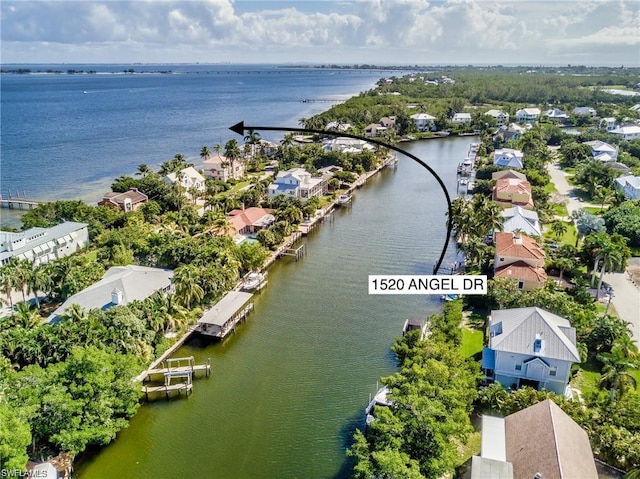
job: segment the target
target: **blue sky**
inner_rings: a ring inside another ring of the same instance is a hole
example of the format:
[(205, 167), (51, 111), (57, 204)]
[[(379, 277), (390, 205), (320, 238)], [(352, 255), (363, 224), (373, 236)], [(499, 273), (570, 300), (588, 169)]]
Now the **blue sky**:
[(301, 62), (403, 64), (478, 64), (539, 64), (640, 65), (640, 2), (633, 0), (528, 1), (524, 0), (502, 1), (475, 0), (249, 1), (218, 0), (182, 1), (158, 0), (112, 1), (53, 1), (3, 0), (0, 6), (1, 58), (2, 63), (219, 62), (270, 63)]

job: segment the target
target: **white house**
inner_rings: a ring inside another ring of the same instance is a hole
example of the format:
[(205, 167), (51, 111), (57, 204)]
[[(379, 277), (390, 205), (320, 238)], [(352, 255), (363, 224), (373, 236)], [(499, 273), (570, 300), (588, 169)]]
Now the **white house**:
[(537, 122), (539, 119), (542, 111), (538, 108), (525, 108), (517, 111), (516, 114), (516, 120), (518, 123), (527, 122)]
[(321, 196), (326, 192), (327, 186), (327, 177), (312, 177), (310, 173), (303, 168), (292, 168), (294, 169), (279, 172), (275, 179), (268, 187), (268, 196), (271, 198), (281, 195), (285, 195), (289, 197), (299, 198), (305, 200), (314, 196)]
[(544, 389), (560, 394), (564, 394), (569, 380), (571, 365), (581, 361), (576, 345), (576, 331), (568, 320), (537, 307), (527, 307), (492, 311), (489, 326), (490, 339), (488, 347), (483, 350), (482, 366), (487, 378), (514, 389), (527, 385), (539, 390)]
[(503, 126), (508, 124), (509, 120), (509, 114), (500, 110), (494, 109), (492, 109), (488, 111), (484, 114), (490, 116), (496, 119), (497, 125), (499, 127)]
[(76, 304), (88, 310), (93, 309), (105, 310), (118, 305), (125, 305), (135, 300), (142, 301), (157, 291), (165, 293), (171, 291), (173, 274), (172, 270), (147, 267), (133, 265), (112, 267), (106, 272), (101, 280), (70, 297), (48, 317), (48, 322), (57, 322), (71, 305)]
[(457, 125), (458, 125), (471, 122), (471, 114), (469, 113), (462, 112), (460, 113), (455, 113), (452, 118), (451, 122)]
[(497, 166), (512, 168), (517, 168), (522, 169), (524, 165), (523, 162), (524, 155), (522, 151), (509, 148), (504, 148), (500, 149), (496, 149), (494, 152), (494, 157), (493, 164)]
[(325, 126), (325, 130), (330, 131), (338, 131), (343, 132), (349, 130), (353, 126), (349, 123), (344, 123), (337, 121), (331, 121)]
[(614, 130), (616, 127), (616, 119), (613, 117), (607, 117), (600, 120), (600, 126), (605, 128), (608, 131)]
[(22, 260), (28, 260), (37, 265), (41, 264), (70, 255), (87, 244), (89, 240), (87, 224), (74, 222), (65, 222), (50, 228), (42, 228), (36, 227), (20, 232), (12, 232), (0, 231), (0, 265), (8, 263), (12, 257)]
[(519, 206), (505, 209), (501, 213), (504, 219), (502, 232), (512, 233), (519, 231), (530, 236), (542, 236), (538, 214), (534, 211), (525, 209)]
[(637, 112), (640, 111), (640, 104), (636, 104), (629, 108), (630, 112), (631, 111)]
[(573, 111), (574, 115), (579, 116), (588, 116), (592, 118), (596, 116), (598, 114), (597, 113), (595, 109), (591, 107), (575, 107)]
[(359, 153), (365, 150), (374, 150), (374, 146), (364, 140), (345, 137), (339, 137), (323, 142), (322, 148), (326, 151), (334, 151), (348, 153)]
[(617, 160), (618, 154), (618, 148), (616, 145), (615, 147), (605, 142), (598, 140), (594, 140), (583, 143), (591, 147), (592, 151), (592, 156), (594, 160), (600, 161), (606, 163), (613, 162)]
[(640, 126), (636, 125), (626, 125), (610, 130), (609, 133), (619, 136), (622, 140), (632, 140), (636, 138), (640, 138)]
[(423, 132), (424, 131), (431, 130), (435, 129), (435, 123), (436, 118), (426, 113), (419, 113), (409, 116), (414, 122), (419, 131)]
[(205, 179), (194, 167), (188, 167), (181, 170), (177, 173), (173, 171), (165, 176), (165, 182), (172, 184), (179, 182), (181, 187), (182, 187), (185, 195), (191, 195), (190, 190), (196, 190), (201, 193), (202, 193), (206, 190)]
[(214, 179), (217, 179), (223, 181), (227, 181), (230, 179), (238, 179), (243, 177), (245, 173), (244, 163), (240, 160), (236, 160), (232, 163), (229, 159), (222, 155), (216, 154), (215, 156), (205, 159), (203, 163), (203, 169), (206, 175)]
[(624, 192), (625, 198), (632, 200), (640, 200), (640, 176), (627, 175), (616, 178), (615, 183), (616, 188), (621, 190)]

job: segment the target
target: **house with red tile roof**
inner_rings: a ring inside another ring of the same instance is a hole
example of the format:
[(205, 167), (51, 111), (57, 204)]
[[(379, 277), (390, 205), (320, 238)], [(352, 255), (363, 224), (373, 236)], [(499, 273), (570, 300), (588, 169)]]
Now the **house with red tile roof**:
[(229, 220), (232, 224), (233, 228), (230, 234), (234, 236), (239, 234), (242, 235), (253, 234), (260, 230), (268, 227), (275, 221), (275, 217), (273, 215), (273, 210), (269, 209), (254, 207), (232, 210), (227, 216)]
[(495, 234), (496, 253), (494, 261), (494, 277), (499, 278), (507, 278), (517, 280), (519, 289), (524, 290), (531, 290), (542, 286), (548, 278), (544, 268), (546, 254), (540, 245), (533, 239), (521, 233), (510, 233), (500, 232)]
[(493, 189), (492, 199), (502, 208), (510, 208), (514, 206), (519, 206), (526, 209), (532, 210), (534, 206), (532, 195), (531, 185), (528, 181), (517, 178), (501, 178), (496, 181), (496, 185)]

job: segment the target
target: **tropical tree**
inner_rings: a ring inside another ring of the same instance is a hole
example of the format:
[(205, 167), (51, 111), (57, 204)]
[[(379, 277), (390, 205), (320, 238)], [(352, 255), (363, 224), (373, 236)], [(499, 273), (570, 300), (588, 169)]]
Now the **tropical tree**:
[(197, 302), (203, 299), (204, 295), (204, 289), (199, 285), (200, 276), (198, 268), (192, 265), (182, 265), (174, 270), (174, 276), (173, 280), (176, 291), (176, 295), (180, 302), (184, 304), (189, 310), (193, 301)]
[(249, 130), (247, 135), (244, 137), (244, 141), (251, 146), (251, 159), (255, 158), (256, 154), (256, 145), (259, 145), (261, 140), (260, 134), (253, 130)]
[(604, 204), (612, 202), (615, 198), (615, 193), (611, 189), (607, 188), (598, 188), (594, 193), (594, 198), (600, 205), (600, 211), (602, 212), (604, 208)]
[(148, 175), (153, 173), (153, 172), (149, 167), (148, 165), (144, 164), (139, 164), (137, 170), (136, 175), (141, 175), (143, 178), (148, 176)]
[(206, 145), (202, 147), (200, 151), (200, 156), (203, 160), (207, 160), (211, 155), (211, 151)]
[(612, 352), (600, 354), (598, 358), (604, 365), (600, 381), (600, 385), (610, 390), (611, 398), (619, 397), (623, 397), (629, 388), (636, 389), (637, 385), (636, 378), (629, 372), (638, 368), (637, 364), (612, 350)]
[(235, 170), (235, 163), (240, 159), (241, 155), (241, 151), (237, 142), (238, 141), (234, 139), (230, 139), (225, 143), (224, 150), (224, 155), (228, 160), (230, 164), (232, 172), (236, 171)]
[(13, 300), (12, 296), (14, 280), (13, 279), (15, 274), (14, 272), (15, 266), (10, 262), (0, 267), (0, 286), (2, 293), (5, 297), (9, 304), (11, 309), (13, 309)]
[(566, 233), (568, 229), (567, 225), (564, 221), (556, 220), (551, 223), (550, 228), (557, 241), (559, 241), (562, 236)]
[(16, 304), (15, 309), (12, 314), (14, 321), (21, 327), (25, 329), (31, 329), (37, 326), (42, 323), (42, 318), (38, 312), (38, 310), (32, 307), (26, 302), (20, 302)]
[(40, 309), (40, 302), (38, 293), (41, 291), (46, 292), (51, 290), (53, 286), (53, 279), (51, 273), (51, 268), (45, 267), (45, 265), (36, 266), (31, 262), (31, 271), (28, 278), (28, 288), (29, 292), (34, 294), (37, 308)]

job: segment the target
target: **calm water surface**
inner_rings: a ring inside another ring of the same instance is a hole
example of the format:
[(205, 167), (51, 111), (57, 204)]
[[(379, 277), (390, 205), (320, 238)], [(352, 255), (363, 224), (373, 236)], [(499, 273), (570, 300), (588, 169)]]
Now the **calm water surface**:
[[(337, 211), (334, 223), (325, 223), (306, 240), (307, 256), (300, 262), (281, 260), (269, 272), (269, 286), (256, 298), (254, 313), (226, 342), (209, 344), (194, 340), (179, 351), (177, 356), (193, 355), (199, 363), (211, 358), (213, 375), (208, 379), (197, 379), (192, 397), (167, 401), (163, 398), (141, 407), (128, 429), (121, 432), (115, 442), (77, 464), (77, 476), (83, 479), (102, 478), (310, 478), (347, 477), (350, 469), (344, 452), (356, 427), (363, 427), (363, 411), (379, 377), (392, 373), (396, 367), (390, 348), (406, 317), (425, 317), (441, 308), (439, 299), (426, 296), (368, 296), (367, 274), (430, 274), (442, 248), (445, 234), (445, 199), (429, 172), (404, 157), (396, 170), (385, 171), (356, 193), (352, 208)], [(450, 138), (411, 145), (407, 148), (439, 172), (454, 198), (456, 164), (465, 156), (472, 138)], [(456, 258), (452, 250), (443, 264), (450, 265)]]

